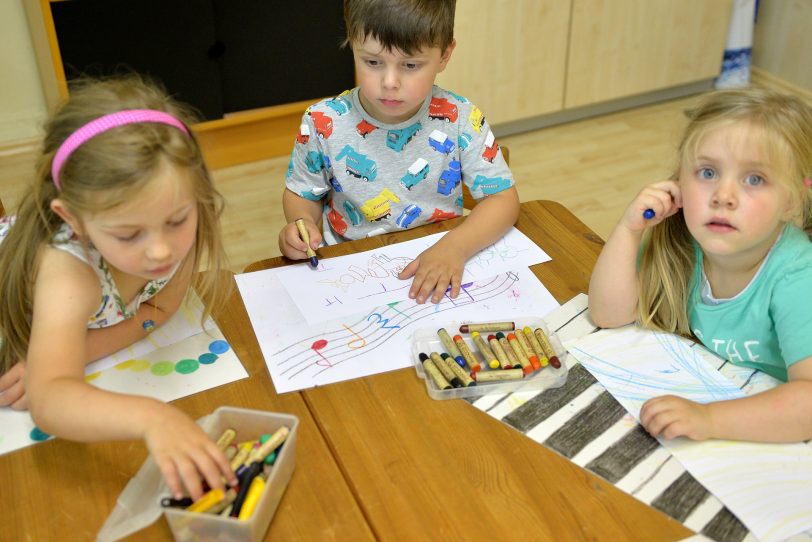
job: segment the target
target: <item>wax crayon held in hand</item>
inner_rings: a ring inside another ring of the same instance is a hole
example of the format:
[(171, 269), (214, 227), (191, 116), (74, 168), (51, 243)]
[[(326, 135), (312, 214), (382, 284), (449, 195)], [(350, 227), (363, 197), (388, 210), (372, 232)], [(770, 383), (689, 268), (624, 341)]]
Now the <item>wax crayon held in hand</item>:
[(310, 244), (310, 238), (303, 219), (299, 218), (295, 222), (301, 238), (307, 246), (306, 252), (308, 257), (309, 257), (310, 265), (314, 268), (318, 267), (318, 260), (315, 252), (312, 248)]

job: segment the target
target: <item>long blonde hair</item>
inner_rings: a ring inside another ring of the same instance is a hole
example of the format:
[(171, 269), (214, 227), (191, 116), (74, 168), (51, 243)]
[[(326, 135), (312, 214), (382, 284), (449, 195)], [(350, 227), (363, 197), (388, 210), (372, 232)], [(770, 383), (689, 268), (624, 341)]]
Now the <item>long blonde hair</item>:
[(230, 292), (230, 280), (226, 284), (220, 271), (226, 267), (219, 225), (224, 201), (214, 186), (196, 139), (173, 127), (157, 123), (140, 123), (117, 127), (91, 138), (74, 151), (59, 173), (61, 190), (55, 188), (51, 174), (51, 166), (55, 153), (65, 139), (88, 122), (109, 113), (129, 109), (152, 109), (167, 112), (190, 126), (196, 118), (189, 109), (173, 100), (155, 83), (135, 74), (102, 80), (89, 78), (72, 84), (69, 98), (46, 123), (45, 134), (33, 182), (20, 200), (14, 223), (0, 247), (0, 375), (27, 356), (31, 327), (33, 291), (41, 248), (48, 245), (63, 222), (50, 208), (51, 201), (58, 196), (72, 214), (79, 218), (113, 208), (128, 201), (164, 163), (188, 171), (197, 205), (198, 220), (194, 250), (193, 270), (198, 271), (204, 263), (209, 272), (194, 278), (198, 292), (207, 302), (204, 318), (222, 306)]
[[(678, 149), (678, 164), (672, 177), (675, 181), (693, 159), (704, 137), (711, 131), (722, 126), (741, 123), (761, 131), (763, 144), (772, 163), (783, 166), (776, 180), (787, 189), (797, 224), (812, 238), (812, 190), (804, 183), (812, 174), (812, 109), (797, 97), (761, 89), (740, 89), (710, 92), (696, 108), (687, 112), (689, 121)], [(639, 289), (638, 320), (641, 326), (692, 337), (687, 311), (690, 283), (695, 263), (694, 243), (681, 210), (649, 230), (645, 238), (638, 276)]]

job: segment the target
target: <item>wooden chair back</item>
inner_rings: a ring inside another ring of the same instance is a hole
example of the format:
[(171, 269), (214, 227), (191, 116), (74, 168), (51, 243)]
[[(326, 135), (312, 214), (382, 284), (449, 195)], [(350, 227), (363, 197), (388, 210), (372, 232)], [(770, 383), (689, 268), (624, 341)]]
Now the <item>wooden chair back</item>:
[[(473, 197), (468, 187), (463, 182), (462, 186), (463, 194), (463, 205), (464, 209), (470, 210), (474, 208), (478, 202)], [(509, 148), (500, 144), (500, 148), (505, 161), (509, 166)]]

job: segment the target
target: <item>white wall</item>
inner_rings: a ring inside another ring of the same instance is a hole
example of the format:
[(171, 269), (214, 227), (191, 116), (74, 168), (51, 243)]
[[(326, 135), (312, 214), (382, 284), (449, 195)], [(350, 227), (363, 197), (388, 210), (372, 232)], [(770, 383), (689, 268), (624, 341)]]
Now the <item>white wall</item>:
[(812, 91), (812, 60), (812, 0), (760, 0), (758, 18), (755, 28), (753, 48), (753, 64), (799, 87)]
[(0, 144), (35, 138), (41, 135), (41, 127), (47, 112), (30, 35), (23, 6), (21, 0), (0, 0), (0, 78)]

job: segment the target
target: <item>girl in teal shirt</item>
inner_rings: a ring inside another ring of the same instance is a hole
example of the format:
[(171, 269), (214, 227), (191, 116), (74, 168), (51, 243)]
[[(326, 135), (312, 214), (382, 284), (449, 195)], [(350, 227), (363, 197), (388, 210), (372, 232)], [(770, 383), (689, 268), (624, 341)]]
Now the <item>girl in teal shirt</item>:
[(697, 440), (712, 438), (775, 442), (812, 439), (812, 244), (808, 235), (812, 232), (812, 110), (798, 98), (761, 89), (710, 92), (691, 113), (678, 153), (678, 167), (671, 179), (647, 185), (633, 200), (609, 238), (597, 262), (589, 287), (590, 313), (597, 326), (616, 327), (636, 321), (642, 327), (670, 332), (700, 340), (706, 347), (732, 363), (758, 369), (786, 382), (770, 390), (741, 399), (700, 404), (673, 396), (656, 397), (643, 405), (640, 421), (652, 435), (670, 438), (684, 436)]

